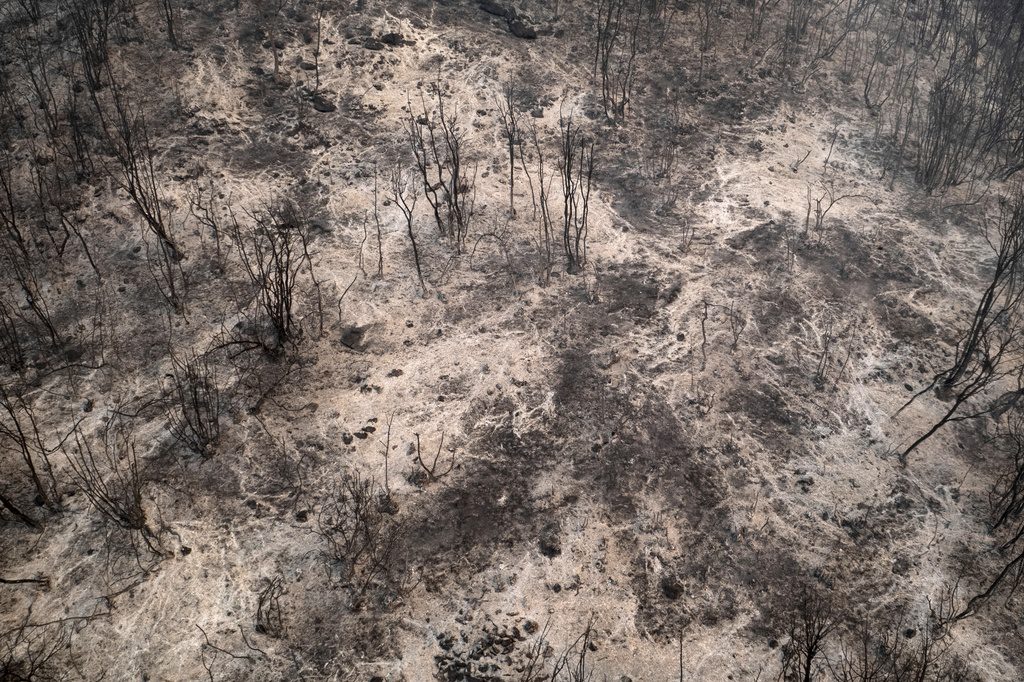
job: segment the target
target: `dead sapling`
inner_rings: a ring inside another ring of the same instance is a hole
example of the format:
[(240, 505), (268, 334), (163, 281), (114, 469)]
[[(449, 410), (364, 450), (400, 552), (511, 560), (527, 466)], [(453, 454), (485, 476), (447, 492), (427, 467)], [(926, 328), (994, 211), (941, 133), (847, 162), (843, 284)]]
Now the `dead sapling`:
[(346, 474), (336, 483), (322, 501), (315, 532), (323, 539), (325, 546), (322, 554), (326, 562), (329, 577), (337, 580), (350, 589), (357, 604), (372, 590), (383, 597), (401, 590), (405, 576), (404, 563), (400, 554), (400, 540), (404, 529), (394, 515), (394, 506), (384, 490), (372, 479)]
[(373, 202), (373, 213), (376, 235), (378, 260), (378, 264), (376, 276), (379, 280), (384, 278), (384, 254), (383, 247), (382, 228), (379, 207), (379, 176), (377, 167), (375, 164), (374, 169)]
[(393, 413), (388, 416), (386, 424), (387, 428), (385, 438), (379, 441), (383, 451), (384, 465), (384, 492), (390, 500), (392, 495), (389, 483), (390, 475), (390, 460), (391, 440), (392, 426), (394, 418)]
[(416, 438), (416, 455), (415, 460), (425, 474), (427, 483), (433, 483), (438, 481), (452, 472), (455, 466), (455, 449), (450, 447), (451, 459), (446, 469), (439, 469), (441, 455), (444, 443), (445, 432), (442, 432), (441, 438), (437, 449), (429, 466), (422, 456), (420, 437), (419, 433), (414, 434)]
[(203, 457), (212, 457), (220, 432), (221, 397), (216, 373), (207, 356), (198, 354), (192, 349), (180, 356), (171, 351), (172, 370), (171, 405), (168, 410), (171, 432), (177, 441), (193, 452)]
[(426, 295), (427, 288), (423, 274), (420, 255), (414, 230), (414, 211), (418, 194), (410, 188), (411, 183), (404, 171), (397, 167), (392, 170), (391, 177), (391, 183), (392, 196), (396, 205), (401, 212), (405, 221), (408, 235), (412, 250), (414, 263), (422, 294)]
[(831, 363), (834, 350), (833, 348), (836, 338), (835, 321), (830, 315), (825, 323), (825, 327), (822, 333), (821, 342), (822, 348), (816, 368), (815, 373), (815, 383), (820, 387), (825, 384), (829, 367)]
[(519, 118), (519, 112), (516, 101), (517, 93), (515, 78), (511, 78), (502, 85), (501, 96), (495, 100), (502, 126), (502, 131), (509, 155), (509, 198), (508, 213), (513, 219), (516, 215), (514, 200), (515, 192), (515, 170), (516, 150), (520, 143)]
[(595, 617), (593, 613), (588, 619), (583, 631), (576, 639), (554, 662), (550, 678), (552, 680), (564, 680), (568, 682), (588, 682), (593, 678), (594, 672), (591, 664), (588, 660), (588, 655), (597, 649), (593, 642)]
[(811, 228), (812, 208), (814, 221), (813, 228), (817, 235), (817, 242), (820, 246), (826, 234), (825, 219), (828, 213), (838, 204), (842, 201), (853, 198), (867, 198), (862, 194), (836, 194), (833, 180), (821, 180), (823, 192), (819, 197), (812, 198), (811, 185), (807, 184), (807, 211), (805, 221), (804, 237), (808, 238)]
[(255, 616), (255, 631), (272, 638), (280, 638), (284, 633), (284, 629), (280, 599), (284, 593), (283, 580), (279, 575), (267, 580), (265, 585), (260, 591), (257, 597), (257, 610)]
[(841, 620), (835, 612), (831, 600), (806, 590), (801, 597), (788, 629), (788, 641), (782, 648), (782, 672), (780, 679), (804, 682), (813, 682), (824, 665), (821, 658), (826, 641), (841, 624)]
[(112, 417), (103, 427), (99, 447), (94, 447), (80, 429), (74, 430), (74, 445), (64, 450), (74, 482), (104, 519), (129, 533), (137, 555), (136, 537), (155, 557), (162, 554), (159, 535), (151, 526), (143, 502), (143, 481), (140, 475), (135, 442), (130, 425)]
[[(57, 445), (47, 445), (43, 429), (29, 400), (18, 392), (0, 385), (0, 443), (20, 455), (35, 490), (35, 497), (38, 504), (53, 508), (60, 502), (59, 491), (50, 460), (50, 456), (57, 452), (71, 434), (66, 434)], [(14, 513), (14, 505), (9, 506), (3, 505)], [(22, 515), (15, 513), (20, 518), (25, 519)]]

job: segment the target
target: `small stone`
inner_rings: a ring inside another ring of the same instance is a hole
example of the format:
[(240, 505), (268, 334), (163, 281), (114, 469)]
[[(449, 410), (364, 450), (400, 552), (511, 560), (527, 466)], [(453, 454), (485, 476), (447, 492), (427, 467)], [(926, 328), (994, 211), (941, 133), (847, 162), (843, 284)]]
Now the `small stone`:
[(507, 18), (509, 14), (508, 8), (501, 3), (493, 0), (480, 0), (479, 5), (482, 10), (490, 14), (504, 18)]
[(683, 585), (675, 575), (666, 575), (661, 579), (660, 584), (663, 593), (669, 600), (676, 600), (682, 595), (683, 589)]
[(537, 39), (537, 32), (534, 26), (531, 25), (519, 18), (510, 18), (508, 22), (508, 28), (510, 33), (517, 37), (525, 39)]
[(550, 522), (543, 527), (540, 533), (539, 542), (539, 548), (542, 554), (548, 558), (559, 556), (562, 551), (560, 537), (560, 525), (556, 522)]

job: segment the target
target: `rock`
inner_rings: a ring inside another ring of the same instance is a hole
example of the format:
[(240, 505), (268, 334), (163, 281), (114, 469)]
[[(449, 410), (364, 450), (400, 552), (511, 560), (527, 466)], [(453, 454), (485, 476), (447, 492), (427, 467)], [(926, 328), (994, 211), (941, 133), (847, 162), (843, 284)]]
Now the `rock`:
[(480, 0), (479, 5), (480, 9), (490, 14), (504, 18), (509, 17), (509, 8), (502, 3), (491, 0)]
[(547, 557), (555, 557), (561, 555), (561, 544), (559, 535), (560, 531), (560, 525), (556, 522), (552, 522), (545, 525), (540, 532), (539, 543), (539, 548), (542, 554)]
[(377, 51), (383, 50), (385, 48), (385, 44), (379, 40), (371, 37), (366, 39), (363, 43), (363, 47), (368, 50)]
[(538, 34), (536, 28), (521, 18), (516, 17), (508, 19), (508, 29), (514, 36), (525, 39), (536, 39)]
[(328, 113), (336, 111), (337, 107), (332, 103), (319, 94), (314, 94), (311, 99), (314, 110), (323, 113)]
[(384, 44), (394, 47), (398, 47), (405, 44), (404, 37), (401, 33), (394, 32), (390, 32), (381, 36), (380, 39)]
[(675, 575), (665, 575), (660, 582), (660, 586), (664, 595), (671, 600), (676, 600), (683, 594), (683, 585)]
[(544, 116), (543, 109), (539, 107), (535, 107), (530, 111), (530, 115), (535, 118), (541, 118)]
[(362, 351), (365, 347), (365, 335), (369, 328), (369, 325), (363, 326), (352, 325), (344, 328), (341, 332), (340, 339), (341, 344), (353, 350)]
[(94, 406), (94, 402), (91, 398), (85, 400), (82, 405), (82, 411), (87, 413), (92, 411)]
[(316, 64), (306, 61), (301, 61), (299, 64), (299, 68), (306, 71), (312, 71), (316, 69)]

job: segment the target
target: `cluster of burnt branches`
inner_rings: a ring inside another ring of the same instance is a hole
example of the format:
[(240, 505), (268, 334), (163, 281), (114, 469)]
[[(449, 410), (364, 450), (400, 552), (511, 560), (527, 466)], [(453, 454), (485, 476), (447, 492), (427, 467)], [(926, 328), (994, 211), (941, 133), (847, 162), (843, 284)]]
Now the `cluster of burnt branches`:
[(398, 516), (395, 503), (388, 491), (372, 479), (346, 474), (339, 479), (321, 502), (315, 529), (324, 542), (323, 556), (330, 576), (349, 588), (356, 605), (371, 597), (378, 601), (389, 602), (401, 596), (407, 586), (408, 571), (402, 551), (402, 541), (405, 530)]
[(828, 591), (804, 589), (786, 617), (778, 680), (805, 682), (831, 680), (838, 682), (882, 682), (888, 680), (919, 680), (923, 682), (966, 682), (972, 678), (964, 661), (949, 651), (948, 631), (934, 612), (916, 618), (908, 608), (896, 608), (887, 613), (866, 617), (853, 616), (848, 608)]
[(953, 615), (958, 618), (969, 616), (1002, 587), (1013, 592), (1024, 578), (1024, 460), (1021, 449), (1024, 408), (1024, 311), (1024, 193), (1018, 188), (1012, 196), (1000, 202), (998, 217), (988, 231), (994, 255), (986, 282), (973, 314), (965, 323), (949, 365), (935, 375), (932, 381), (908, 401), (901, 411), (933, 391), (941, 406), (940, 417), (901, 451), (900, 456), (903, 462), (935, 434), (948, 425), (988, 418), (995, 424), (995, 432), (990, 441), (1003, 462), (1005, 472), (993, 492), (991, 527), (997, 541), (996, 550), (1000, 567), (992, 577), (982, 579), (984, 586)]
[[(499, 116), (501, 138), (508, 154), (508, 219), (513, 220), (521, 215), (517, 207), (517, 176), (525, 180), (532, 208), (531, 219), (537, 223), (538, 274), (541, 282), (547, 282), (557, 261), (556, 252), (561, 251), (568, 274), (580, 273), (587, 264), (588, 233), (591, 221), (591, 201), (596, 179), (596, 133), (583, 127), (574, 112), (560, 116), (557, 131), (541, 129), (525, 116), (524, 96), (514, 77), (506, 80), (495, 100)], [(470, 250), (467, 246), (475, 206), (476, 164), (469, 170), (471, 154), (467, 135), (459, 123), (457, 111), (448, 103), (442, 82), (436, 81), (427, 86), (431, 99), (421, 92), (418, 109), (414, 109), (410, 99), (406, 131), (414, 163), (412, 175), (398, 163), (389, 174), (390, 198), (400, 211), (421, 289), (426, 290), (428, 279), (425, 266), (423, 246), (415, 230), (415, 208), (419, 195), (426, 199), (439, 235), (453, 247), (456, 255), (474, 251), (484, 237), (496, 240), (514, 280), (515, 270), (509, 246), (509, 230), (480, 231)], [(374, 218), (379, 233), (379, 217), (375, 199)], [(383, 263), (379, 262), (378, 272), (383, 272)]]

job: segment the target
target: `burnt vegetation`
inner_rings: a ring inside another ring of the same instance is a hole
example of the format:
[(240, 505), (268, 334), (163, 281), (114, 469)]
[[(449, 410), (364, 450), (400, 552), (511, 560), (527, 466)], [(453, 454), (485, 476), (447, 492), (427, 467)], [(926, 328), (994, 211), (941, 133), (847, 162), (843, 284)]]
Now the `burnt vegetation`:
[[(11, 0), (0, 6), (0, 680), (183, 677), (217, 679), (398, 679), (431, 659), (437, 679), (598, 680), (720, 676), (741, 679), (943, 682), (1021, 673), (1024, 657), (1009, 628), (1021, 615), (1024, 539), (1024, 0), (437, 0), (214, 0)], [(689, 652), (697, 637), (713, 638), (716, 655)]]

